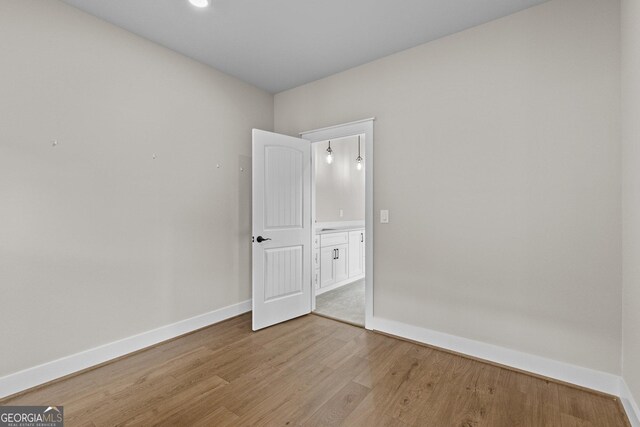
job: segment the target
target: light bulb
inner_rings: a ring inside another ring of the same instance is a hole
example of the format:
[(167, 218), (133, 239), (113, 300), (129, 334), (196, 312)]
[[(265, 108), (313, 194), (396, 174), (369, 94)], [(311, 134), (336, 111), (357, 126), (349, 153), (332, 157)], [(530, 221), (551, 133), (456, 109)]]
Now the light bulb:
[(332, 153), (333, 152), (331, 148), (330, 141), (328, 141), (328, 147), (326, 151), (327, 153), (326, 160), (328, 164), (331, 164), (333, 162), (333, 158)]
[(209, 6), (209, 0), (189, 0), (190, 3), (194, 6), (199, 8), (203, 8)]
[(362, 168), (362, 162), (359, 160), (357, 163), (356, 167), (359, 172)]

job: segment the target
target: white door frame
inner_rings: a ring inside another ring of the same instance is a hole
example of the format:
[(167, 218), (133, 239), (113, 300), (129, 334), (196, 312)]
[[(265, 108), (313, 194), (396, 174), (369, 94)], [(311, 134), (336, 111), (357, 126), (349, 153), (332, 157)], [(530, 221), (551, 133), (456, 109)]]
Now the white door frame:
[[(365, 329), (373, 330), (373, 302), (374, 270), (373, 266), (374, 242), (373, 228), (374, 224), (373, 193), (373, 125), (375, 117), (299, 133), (300, 137), (313, 143), (363, 134), (365, 135), (365, 156), (364, 160), (365, 170), (365, 288)], [(315, 230), (315, 167), (312, 167), (312, 241)], [(311, 296), (312, 300), (312, 309), (315, 309), (315, 286), (312, 286)], [(312, 160), (314, 155), (314, 150), (312, 150)]]

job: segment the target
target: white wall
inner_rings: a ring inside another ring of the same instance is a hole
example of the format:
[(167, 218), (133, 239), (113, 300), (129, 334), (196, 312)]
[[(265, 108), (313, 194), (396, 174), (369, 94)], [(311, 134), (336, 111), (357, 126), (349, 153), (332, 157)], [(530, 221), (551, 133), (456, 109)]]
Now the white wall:
[[(250, 205), (251, 127), (273, 128), (273, 96), (56, 1), (0, 0), (0, 227), (0, 376), (250, 298)], [(52, 148), (51, 139), (60, 141)]]
[(554, 0), (522, 12), (279, 94), (275, 98), (275, 131), (294, 135), (302, 131), (375, 116), (375, 209), (390, 209), (390, 224), (375, 224), (375, 271), (374, 315), (616, 374), (620, 374), (621, 320), (620, 70), (619, 3), (611, 0)]
[(636, 0), (622, 0), (622, 108), (623, 194), (623, 341), (623, 376), (631, 391), (636, 402), (640, 402), (640, 3)]
[[(330, 165), (326, 161), (328, 143), (318, 143), (313, 145), (315, 152), (316, 222), (365, 221), (365, 161), (361, 170), (356, 170), (356, 159), (358, 155), (358, 136), (331, 141), (334, 161)], [(365, 143), (362, 137), (360, 154), (363, 159), (366, 157), (364, 151)], [(344, 212), (340, 217), (340, 210)]]

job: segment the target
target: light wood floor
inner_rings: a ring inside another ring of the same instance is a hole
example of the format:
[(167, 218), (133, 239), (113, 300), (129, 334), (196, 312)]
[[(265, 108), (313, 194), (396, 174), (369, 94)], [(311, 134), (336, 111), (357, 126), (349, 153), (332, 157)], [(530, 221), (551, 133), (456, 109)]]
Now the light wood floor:
[(255, 333), (251, 332), (249, 315), (243, 315), (36, 390), (1, 403), (16, 404), (64, 405), (66, 426), (150, 425), (203, 426), (260, 425), (359, 426), (596, 426), (629, 426), (615, 399), (385, 336), (313, 315), (303, 317)]

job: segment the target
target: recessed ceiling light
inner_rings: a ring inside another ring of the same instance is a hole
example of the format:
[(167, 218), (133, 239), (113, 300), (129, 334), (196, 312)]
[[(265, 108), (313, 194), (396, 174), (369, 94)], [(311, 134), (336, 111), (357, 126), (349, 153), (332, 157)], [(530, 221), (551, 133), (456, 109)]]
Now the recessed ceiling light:
[(189, 0), (189, 1), (192, 5), (197, 7), (199, 8), (203, 8), (209, 6), (209, 0)]

